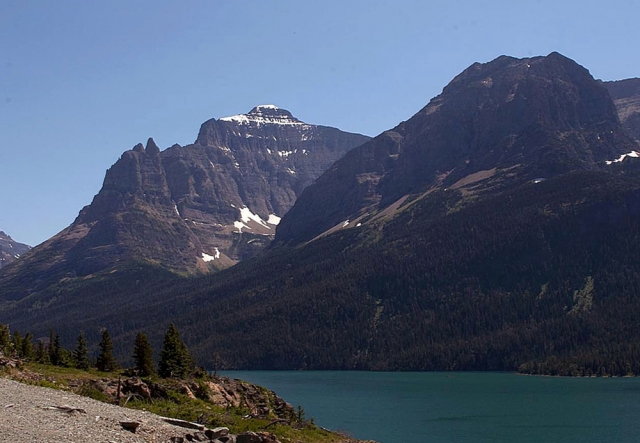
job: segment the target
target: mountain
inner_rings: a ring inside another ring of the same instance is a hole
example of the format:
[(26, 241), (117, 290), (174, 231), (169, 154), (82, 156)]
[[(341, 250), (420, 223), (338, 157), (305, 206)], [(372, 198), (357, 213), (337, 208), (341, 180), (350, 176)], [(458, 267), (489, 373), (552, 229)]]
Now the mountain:
[(640, 140), (640, 78), (632, 78), (623, 80), (603, 83), (611, 95), (618, 110), (618, 114), (623, 126), (636, 140)]
[(273, 238), (277, 224), (303, 190), (344, 153), (368, 140), (366, 136), (344, 132), (334, 128), (307, 124), (292, 116), (290, 112), (272, 105), (255, 106), (249, 113), (208, 121), (202, 125), (195, 143), (184, 147), (177, 144), (161, 152), (152, 139), (129, 150), (108, 170), (101, 190), (70, 226), (38, 247), (18, 264), (0, 275), (0, 283), (15, 288), (23, 294), (41, 289), (64, 278), (84, 277), (107, 269), (120, 269), (133, 261), (143, 261), (183, 273), (225, 268), (262, 250)]
[(596, 170), (605, 167), (605, 162), (637, 149), (636, 144), (625, 134), (618, 121), (615, 107), (606, 89), (591, 77), (588, 71), (573, 61), (557, 53), (544, 57), (517, 59), (504, 56), (485, 64), (475, 63), (459, 75), (423, 109), (410, 119), (351, 152), (335, 164), (302, 194), (296, 205), (284, 218), (279, 226), (276, 239), (280, 243), (295, 244), (310, 240), (326, 232), (371, 221), (385, 209), (391, 214), (409, 197), (420, 198), (436, 188), (459, 189), (468, 196), (497, 191), (538, 179), (545, 179), (574, 170)]
[(8, 235), (4, 232), (0, 230), (0, 269), (7, 265), (31, 249), (31, 247), (27, 245), (20, 243), (16, 242)]
[(610, 94), (583, 67), (555, 52), (547, 56), (523, 59), (501, 57), (486, 64), (474, 64), (455, 79), (417, 115), (345, 155), (304, 191), (278, 227), (276, 241), (265, 252), (218, 273), (182, 279), (150, 265), (89, 278), (64, 281), (38, 294), (11, 300), (11, 292), (0, 285), (0, 321), (20, 330), (43, 334), (52, 326), (71, 344), (81, 329), (95, 344), (101, 327), (108, 327), (120, 354), (126, 356), (136, 331), (144, 330), (157, 345), (169, 321), (176, 324), (202, 365), (212, 365), (215, 354), (220, 367), (255, 369), (482, 370), (518, 370), (529, 373), (573, 375), (640, 374), (640, 338), (635, 331), (640, 308), (640, 271), (636, 263), (640, 245), (640, 160), (635, 157), (640, 148), (622, 127)]

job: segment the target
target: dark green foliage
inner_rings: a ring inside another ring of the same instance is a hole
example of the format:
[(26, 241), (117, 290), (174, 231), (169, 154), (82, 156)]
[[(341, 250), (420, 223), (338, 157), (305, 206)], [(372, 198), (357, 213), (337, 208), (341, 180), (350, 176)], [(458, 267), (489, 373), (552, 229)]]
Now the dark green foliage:
[(113, 354), (113, 344), (107, 329), (105, 329), (102, 334), (101, 340), (99, 344), (99, 354), (97, 358), (96, 366), (99, 371), (106, 372), (111, 372), (116, 370), (119, 366)]
[(86, 370), (90, 369), (90, 364), (88, 356), (88, 352), (87, 343), (83, 333), (81, 332), (78, 337), (76, 347), (73, 352), (73, 358), (75, 367), (79, 369)]
[(6, 355), (11, 355), (13, 351), (11, 340), (10, 330), (8, 325), (0, 324), (0, 352)]
[(194, 367), (193, 360), (186, 345), (182, 340), (179, 331), (172, 322), (165, 334), (163, 345), (159, 358), (159, 368), (158, 372), (160, 376), (165, 378), (170, 377), (184, 377), (190, 374)]
[(33, 342), (33, 335), (29, 332), (27, 332), (24, 337), (22, 341), (22, 345), (20, 354), (22, 358), (29, 360), (33, 360), (35, 357), (35, 352)]
[(13, 334), (12, 341), (14, 351), (17, 356), (21, 358), (23, 357), (22, 352), (23, 338), (17, 329)]
[(50, 350), (50, 358), (51, 364), (58, 366), (63, 364), (63, 357), (62, 348), (60, 340), (60, 335), (56, 333)]
[(42, 340), (38, 340), (37, 343), (36, 351), (35, 356), (36, 362), (42, 364), (50, 364), (50, 360), (49, 355), (47, 348)]
[(133, 352), (134, 368), (140, 376), (145, 377), (150, 376), (155, 374), (155, 367), (153, 359), (153, 350), (146, 334), (139, 332), (136, 336)]

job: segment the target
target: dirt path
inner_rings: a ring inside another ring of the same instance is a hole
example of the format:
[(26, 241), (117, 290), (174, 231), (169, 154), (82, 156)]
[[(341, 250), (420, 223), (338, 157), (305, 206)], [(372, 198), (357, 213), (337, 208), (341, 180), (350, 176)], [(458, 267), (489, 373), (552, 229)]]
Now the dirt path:
[[(49, 443), (71, 442), (78, 443), (93, 442), (116, 443), (133, 442), (170, 442), (171, 437), (184, 437), (188, 430), (167, 424), (154, 414), (123, 408), (76, 395), (69, 392), (22, 384), (8, 379), (0, 378), (0, 442), (20, 443), (25, 442)], [(135, 434), (125, 430), (120, 425), (120, 421), (136, 421), (142, 423)], [(54, 408), (66, 406), (79, 409), (85, 412), (66, 412)]]

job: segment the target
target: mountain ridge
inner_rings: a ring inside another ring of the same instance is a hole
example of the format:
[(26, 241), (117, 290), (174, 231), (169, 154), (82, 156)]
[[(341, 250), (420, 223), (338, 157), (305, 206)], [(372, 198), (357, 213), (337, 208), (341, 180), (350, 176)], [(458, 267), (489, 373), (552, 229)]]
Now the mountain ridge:
[[(605, 166), (605, 161), (615, 159), (639, 148), (619, 124), (615, 106), (606, 89), (589, 74), (588, 70), (558, 53), (552, 53), (548, 56), (519, 59), (502, 56), (486, 64), (475, 63), (453, 79), (430, 103), (408, 120), (350, 152), (319, 177), (315, 183), (304, 191), (297, 203), (284, 217), (276, 235), (276, 242), (294, 244), (310, 240), (339, 225), (356, 220), (362, 223), (390, 205), (411, 194), (417, 195), (439, 187), (462, 186), (460, 181), (466, 177), (474, 184), (483, 181), (485, 190), (552, 176), (574, 169), (597, 169)], [(499, 127), (491, 122), (501, 122)]]
[(88, 276), (106, 269), (116, 269), (128, 261), (150, 261), (175, 272), (188, 274), (225, 268), (258, 253), (270, 243), (281, 216), (291, 207), (302, 190), (328, 166), (350, 149), (369, 139), (365, 136), (343, 132), (336, 128), (307, 124), (293, 117), (290, 112), (271, 105), (254, 107), (248, 114), (207, 121), (202, 124), (195, 143), (187, 146), (174, 145), (162, 152), (151, 137), (145, 145), (139, 144), (124, 153), (106, 173), (103, 185), (91, 204), (82, 209), (71, 225), (38, 247), (18, 264), (0, 275), (0, 282), (15, 288), (25, 283), (29, 291), (40, 289), (61, 279)]

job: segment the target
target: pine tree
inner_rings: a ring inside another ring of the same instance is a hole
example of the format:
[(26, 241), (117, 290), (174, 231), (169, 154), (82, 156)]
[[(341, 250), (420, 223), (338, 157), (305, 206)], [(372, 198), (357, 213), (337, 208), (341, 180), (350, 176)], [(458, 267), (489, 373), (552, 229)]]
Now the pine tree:
[(12, 340), (13, 344), (13, 348), (16, 355), (21, 358), (23, 357), (22, 352), (22, 347), (23, 339), (20, 333), (16, 330), (13, 334), (13, 338)]
[(11, 355), (12, 351), (11, 337), (9, 327), (8, 325), (0, 324), (0, 353), (7, 355)]
[(163, 343), (163, 347), (160, 353), (159, 360), (159, 375), (164, 378), (171, 377), (183, 377), (190, 374), (194, 366), (192, 358), (187, 347), (180, 337), (180, 333), (174, 324), (172, 323), (166, 332)]
[(33, 343), (33, 335), (29, 332), (27, 332), (22, 341), (21, 356), (28, 360), (33, 360), (35, 356), (34, 348)]
[(113, 345), (111, 339), (107, 330), (105, 329), (102, 334), (102, 338), (99, 344), (100, 353), (98, 356), (96, 365), (99, 371), (106, 372), (110, 372), (114, 371), (118, 368), (118, 364), (113, 355)]
[(143, 377), (147, 377), (155, 374), (155, 370), (153, 358), (153, 351), (147, 336), (143, 333), (139, 332), (136, 336), (134, 344), (133, 357), (135, 366), (134, 369)]
[(50, 329), (49, 334), (49, 339), (47, 344), (47, 348), (48, 358), (49, 363), (55, 365), (54, 346), (55, 333), (53, 329)]
[(36, 361), (41, 364), (50, 364), (49, 354), (42, 340), (43, 339), (39, 339), (37, 344), (36, 357)]
[(64, 363), (62, 346), (60, 340), (60, 335), (56, 333), (50, 346), (49, 355), (51, 364), (57, 366), (62, 366)]
[(77, 346), (73, 352), (73, 356), (74, 364), (76, 368), (84, 370), (89, 370), (90, 364), (88, 357), (88, 352), (87, 343), (82, 332), (81, 332), (77, 340)]

